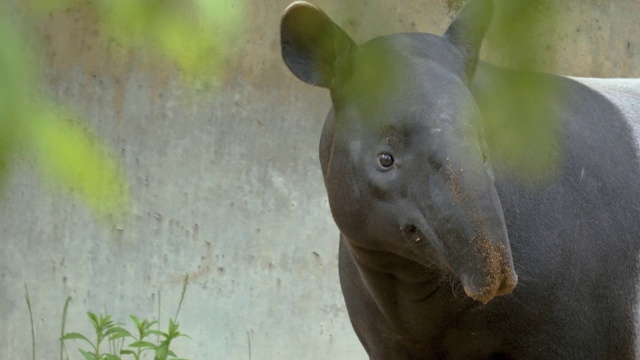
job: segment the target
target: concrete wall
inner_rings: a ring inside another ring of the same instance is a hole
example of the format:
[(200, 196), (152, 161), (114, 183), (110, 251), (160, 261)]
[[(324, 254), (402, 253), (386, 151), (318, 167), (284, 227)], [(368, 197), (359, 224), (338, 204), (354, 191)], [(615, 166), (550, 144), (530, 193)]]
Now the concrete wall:
[[(152, 64), (136, 53), (100, 40), (93, 16), (81, 8), (33, 18), (16, 0), (10, 9), (16, 17), (28, 20), (44, 42), (46, 81), (43, 90), (59, 102), (71, 105), (105, 141), (126, 170), (134, 202), (131, 214), (122, 224), (97, 223), (82, 203), (43, 184), (27, 158), (16, 158), (0, 201), (0, 359), (25, 359), (31, 355), (29, 316), (24, 299), (24, 284), (28, 286), (34, 309), (37, 358), (57, 358), (63, 303), (68, 294), (72, 295), (66, 330), (89, 332), (85, 311), (108, 312), (118, 321), (128, 322), (128, 314), (152, 318), (160, 311), (164, 320), (175, 312), (185, 273), (189, 274), (190, 282), (179, 318), (181, 330), (192, 337), (176, 341), (177, 354), (190, 359), (365, 359), (365, 355), (350, 327), (337, 278), (337, 230), (331, 219), (318, 162), (317, 143), (329, 101), (327, 92), (298, 82), (285, 68), (279, 54), (278, 23), (288, 0), (254, 1), (251, 5), (247, 32), (217, 89), (192, 91), (177, 81), (175, 70), (168, 63)], [(565, 75), (638, 76), (640, 72), (638, 22), (629, 16), (640, 13), (640, 4), (630, 1), (562, 2), (560, 23), (546, 34), (556, 37), (541, 52), (549, 55)], [(432, 0), (393, 2), (378, 0), (338, 1), (320, 0), (316, 2), (361, 42), (374, 36), (399, 31), (443, 32), (458, 1)]]

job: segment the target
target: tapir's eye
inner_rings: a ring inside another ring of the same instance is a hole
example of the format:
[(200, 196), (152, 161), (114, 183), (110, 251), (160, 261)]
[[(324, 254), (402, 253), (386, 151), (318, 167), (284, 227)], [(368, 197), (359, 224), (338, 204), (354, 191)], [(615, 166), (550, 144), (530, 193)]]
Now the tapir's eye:
[(390, 168), (394, 163), (394, 159), (393, 156), (387, 153), (380, 153), (378, 156), (378, 161), (380, 165), (381, 166), (386, 169)]

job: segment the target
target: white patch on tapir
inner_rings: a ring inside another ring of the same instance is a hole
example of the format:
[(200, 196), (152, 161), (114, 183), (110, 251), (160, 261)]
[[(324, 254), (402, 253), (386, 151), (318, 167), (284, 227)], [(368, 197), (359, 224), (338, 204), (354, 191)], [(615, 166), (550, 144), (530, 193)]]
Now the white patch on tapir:
[[(640, 159), (640, 79), (610, 78), (612, 79), (590, 78), (571, 78), (585, 85), (602, 95), (614, 104), (621, 112), (633, 133), (633, 135), (636, 145), (636, 153)], [(636, 350), (636, 358), (640, 358), (640, 284), (636, 284), (635, 324)]]
[(589, 87), (602, 95), (614, 104), (623, 114), (633, 133), (636, 144), (636, 152), (640, 158), (640, 79), (636, 79), (614, 78), (610, 79), (592, 78), (570, 78)]

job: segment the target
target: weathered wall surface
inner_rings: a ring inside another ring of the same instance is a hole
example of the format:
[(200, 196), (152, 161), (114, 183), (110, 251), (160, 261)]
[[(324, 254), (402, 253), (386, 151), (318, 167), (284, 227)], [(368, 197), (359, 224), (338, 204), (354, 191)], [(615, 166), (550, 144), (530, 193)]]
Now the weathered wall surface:
[[(177, 81), (175, 71), (167, 64), (151, 64), (135, 53), (100, 39), (93, 16), (79, 8), (37, 19), (33, 26), (44, 41), (45, 91), (60, 103), (70, 104), (88, 122), (86, 126), (99, 134), (125, 168), (134, 202), (130, 217), (116, 225), (95, 222), (83, 204), (62, 193), (51, 193), (26, 159), (16, 159), (0, 202), (0, 359), (27, 359), (31, 354), (29, 316), (23, 295), (25, 283), (29, 288), (35, 320), (36, 348), (40, 359), (57, 358), (63, 302), (69, 293), (72, 297), (66, 330), (89, 332), (85, 311), (110, 312), (117, 321), (127, 322), (129, 314), (152, 318), (160, 310), (164, 320), (175, 311), (185, 273), (191, 279), (179, 318), (181, 330), (192, 337), (176, 342), (177, 354), (192, 359), (362, 359), (366, 357), (351, 329), (339, 288), (337, 273), (337, 231), (330, 216), (317, 157), (317, 143), (329, 101), (327, 93), (299, 82), (285, 68), (279, 55), (278, 24), (287, 0), (250, 2), (249, 25), (218, 89), (190, 91)], [(560, 73), (587, 76), (640, 76), (640, 34), (634, 14), (640, 14), (640, 5), (632, 1), (562, 2), (559, 26), (547, 32), (555, 37), (542, 52), (552, 57)], [(317, 0), (320, 5), (359, 42), (381, 34), (403, 31), (442, 32), (453, 16), (448, 7), (457, 1), (429, 0), (398, 2), (363, 0), (348, 2)], [(15, 3), (15, 16), (33, 20)]]

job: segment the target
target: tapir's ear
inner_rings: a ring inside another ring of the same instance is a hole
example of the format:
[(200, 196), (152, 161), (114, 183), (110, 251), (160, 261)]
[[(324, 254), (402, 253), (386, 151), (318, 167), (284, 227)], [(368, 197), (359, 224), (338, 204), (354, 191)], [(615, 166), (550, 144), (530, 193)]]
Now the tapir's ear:
[(466, 73), (470, 80), (475, 72), (478, 60), (479, 52), (485, 33), (489, 27), (493, 13), (493, 7), (492, 0), (471, 0), (471, 2), (464, 7), (447, 29), (444, 36), (454, 45), (460, 50), (464, 57)]
[(356, 46), (352, 39), (320, 9), (304, 1), (298, 1), (291, 4), (286, 10), (281, 23), (281, 50), (284, 61), (291, 71), (300, 79), (310, 84), (327, 88), (331, 88), (338, 78), (349, 65), (349, 55)]

